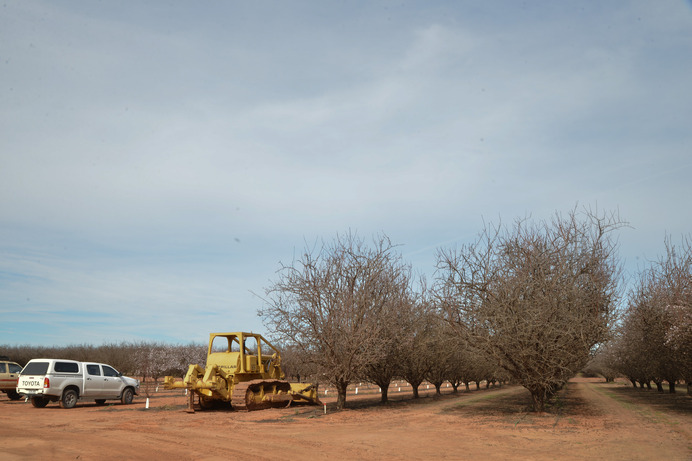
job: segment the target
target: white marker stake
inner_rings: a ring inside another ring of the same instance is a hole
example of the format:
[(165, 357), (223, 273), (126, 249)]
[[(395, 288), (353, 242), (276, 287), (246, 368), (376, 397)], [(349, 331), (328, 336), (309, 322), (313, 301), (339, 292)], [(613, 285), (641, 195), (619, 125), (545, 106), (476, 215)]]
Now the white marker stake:
[(356, 387), (355, 390), (355, 395), (359, 394), (358, 393), (358, 387)]
[(186, 397), (188, 395), (188, 391), (186, 387), (185, 392)]
[(323, 404), (324, 408), (324, 414), (327, 414), (327, 405), (325, 404)]
[(145, 409), (149, 409), (150, 403), (150, 401), (148, 397), (146, 400)]
[(327, 390), (326, 388), (324, 394), (326, 396), (328, 391)]
[(401, 387), (399, 387), (398, 390), (398, 392), (401, 392)]
[(155, 392), (158, 392), (159, 390), (159, 386), (157, 385)]

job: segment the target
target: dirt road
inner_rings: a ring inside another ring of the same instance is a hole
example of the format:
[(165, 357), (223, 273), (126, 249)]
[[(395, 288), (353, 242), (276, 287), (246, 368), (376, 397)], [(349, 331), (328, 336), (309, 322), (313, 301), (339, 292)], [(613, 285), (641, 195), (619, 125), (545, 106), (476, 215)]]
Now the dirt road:
[(671, 398), (629, 388), (622, 384), (605, 384), (583, 379), (572, 381), (547, 413), (539, 415), (527, 411), (531, 399), (523, 388), (513, 386), (453, 394), (447, 389), (441, 398), (431, 398), (431, 391), (423, 390), (423, 398), (413, 402), (406, 391), (390, 390), (393, 402), (386, 406), (368, 405), (368, 400), (378, 399), (372, 390), (348, 395), (355, 408), (333, 413), (333, 398), (323, 399), (329, 404), (326, 416), (322, 407), (296, 407), (245, 413), (220, 410), (187, 414), (183, 410), (186, 401), (182, 393), (170, 391), (152, 394), (149, 409), (145, 409), (145, 400), (140, 396), (132, 406), (109, 405), (102, 408), (86, 402), (69, 411), (52, 404), (43, 409), (34, 409), (28, 402), (0, 399), (1, 459), (73, 459), (88, 460), (121, 459), (165, 459), (224, 460), (235, 457), (263, 460), (288, 459), (385, 459), (389, 460), (480, 459), (552, 460), (559, 459), (652, 460), (692, 460), (692, 398), (682, 395)]

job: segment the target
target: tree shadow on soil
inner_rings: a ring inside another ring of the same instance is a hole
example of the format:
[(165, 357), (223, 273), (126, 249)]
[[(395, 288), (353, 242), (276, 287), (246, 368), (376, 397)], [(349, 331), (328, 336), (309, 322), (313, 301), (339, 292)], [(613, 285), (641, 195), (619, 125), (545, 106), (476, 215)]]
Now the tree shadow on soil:
[(632, 386), (603, 387), (606, 391), (612, 394), (618, 399), (622, 401), (628, 401), (637, 404), (646, 404), (661, 412), (668, 412), (690, 416), (692, 413), (692, 396), (688, 395), (685, 390), (673, 394), (667, 393), (661, 393), (654, 389), (650, 390), (630, 387)]
[(566, 388), (559, 392), (557, 396), (547, 403), (543, 413), (533, 412), (533, 403), (530, 393), (526, 390), (519, 392), (494, 396), (490, 394), (487, 399), (462, 401), (445, 409), (446, 412), (477, 417), (498, 418), (511, 417), (511, 418), (529, 415), (550, 415), (562, 417), (577, 416), (598, 416), (598, 411), (585, 400), (572, 391), (570, 383)]
[[(437, 403), (443, 404), (449, 401), (455, 401), (460, 398), (485, 391), (478, 391), (451, 393), (447, 393), (440, 395), (425, 395), (418, 398), (414, 398), (410, 396), (390, 398), (387, 402), (382, 403), (379, 396), (354, 400), (347, 400), (346, 407), (342, 410), (337, 410), (335, 401), (327, 404), (327, 414), (336, 413), (342, 411), (386, 411), (392, 409), (402, 409), (410, 406), (433, 405)], [(301, 405), (296, 406), (292, 408), (300, 409), (292, 418), (310, 418), (324, 416), (323, 406)]]

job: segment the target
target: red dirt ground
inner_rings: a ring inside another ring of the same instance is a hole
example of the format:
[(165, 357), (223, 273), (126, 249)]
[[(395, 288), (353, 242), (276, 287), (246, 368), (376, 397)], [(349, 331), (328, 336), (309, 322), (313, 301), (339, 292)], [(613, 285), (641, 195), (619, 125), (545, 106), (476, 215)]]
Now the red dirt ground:
[(510, 386), (451, 394), (451, 388), (443, 388), (443, 397), (433, 398), (432, 386), (421, 385), (421, 398), (414, 401), (406, 385), (390, 387), (390, 404), (383, 406), (374, 403), (380, 398), (376, 388), (360, 387), (358, 395), (352, 390), (347, 401), (352, 407), (340, 412), (335, 412), (333, 390), (323, 398), (328, 408), (301, 406), (242, 413), (223, 409), (185, 413), (186, 398), (181, 391), (151, 392), (150, 409), (145, 409), (146, 396), (140, 395), (131, 406), (115, 404), (101, 407), (82, 401), (74, 409), (64, 410), (54, 403), (40, 410), (23, 401), (11, 401), (3, 394), (0, 400), (0, 458), (5, 460), (44, 459), (105, 460), (109, 459), (224, 460), (232, 458), (263, 460), (288, 459), (370, 460), (495, 459), (532, 460), (571, 460), (594, 459), (617, 460), (692, 460), (692, 398), (683, 393), (672, 395), (632, 388), (623, 383), (608, 384), (592, 379), (573, 379), (546, 413), (536, 414), (529, 412), (529, 394), (522, 387)]

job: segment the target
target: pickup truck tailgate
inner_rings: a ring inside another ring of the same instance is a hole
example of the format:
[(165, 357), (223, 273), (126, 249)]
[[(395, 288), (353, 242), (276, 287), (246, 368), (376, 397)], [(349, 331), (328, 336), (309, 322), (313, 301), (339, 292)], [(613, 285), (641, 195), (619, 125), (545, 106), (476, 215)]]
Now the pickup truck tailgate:
[(20, 393), (36, 393), (44, 387), (44, 376), (32, 376), (28, 375), (26, 376), (20, 376), (18, 381), (17, 388)]
[(48, 369), (48, 362), (44, 361), (30, 361), (20, 374), (17, 385), (17, 391), (21, 394), (31, 394), (40, 392), (44, 387), (46, 376)]

